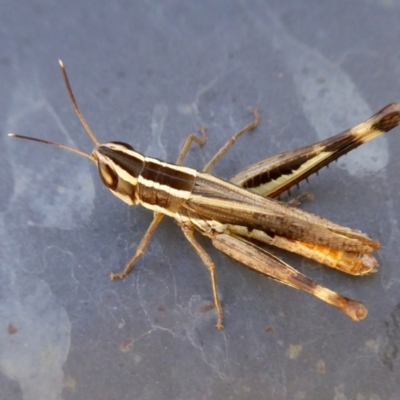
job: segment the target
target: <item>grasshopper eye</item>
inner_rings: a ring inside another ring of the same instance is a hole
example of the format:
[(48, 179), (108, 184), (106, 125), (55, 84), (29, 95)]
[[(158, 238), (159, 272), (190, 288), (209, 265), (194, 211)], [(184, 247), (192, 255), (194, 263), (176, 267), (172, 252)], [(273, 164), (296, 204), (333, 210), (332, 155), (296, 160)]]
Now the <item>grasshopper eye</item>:
[(99, 160), (98, 165), (98, 171), (104, 185), (108, 188), (112, 190), (116, 189), (118, 185), (118, 176), (114, 169), (108, 164), (104, 162)]

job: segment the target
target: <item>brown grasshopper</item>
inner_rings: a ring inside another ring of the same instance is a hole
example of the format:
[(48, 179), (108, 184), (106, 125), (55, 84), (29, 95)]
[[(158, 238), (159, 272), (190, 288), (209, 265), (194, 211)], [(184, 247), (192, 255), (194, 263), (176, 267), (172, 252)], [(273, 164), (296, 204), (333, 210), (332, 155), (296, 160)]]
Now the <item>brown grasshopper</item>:
[(91, 154), (59, 144), (43, 140), (15, 134), (9, 136), (36, 141), (72, 151), (96, 163), (101, 180), (111, 192), (129, 205), (139, 204), (154, 212), (153, 220), (140, 242), (135, 254), (121, 273), (111, 273), (111, 279), (121, 279), (127, 276), (135, 263), (145, 251), (153, 234), (164, 215), (174, 218), (187, 239), (210, 272), (214, 302), (218, 315), (216, 328), (223, 329), (223, 310), (219, 297), (214, 263), (195, 238), (195, 230), (209, 237), (216, 248), (241, 263), (287, 285), (305, 291), (338, 308), (355, 321), (365, 319), (367, 311), (363, 304), (344, 297), (314, 282), (260, 246), (255, 242), (263, 242), (304, 256), (352, 275), (364, 275), (375, 271), (378, 265), (371, 252), (379, 249), (380, 244), (361, 233), (274, 199), (281, 194), (349, 151), (396, 127), (400, 122), (400, 103), (392, 103), (361, 124), (321, 142), (295, 150), (282, 153), (253, 164), (228, 181), (221, 179), (209, 174), (214, 166), (242, 134), (257, 127), (260, 119), (257, 110), (253, 110), (254, 120), (230, 138), (204, 168), (201, 172), (181, 165), (192, 143), (205, 144), (207, 137), (203, 128), (201, 139), (192, 134), (187, 137), (175, 164), (144, 156), (128, 144), (120, 142), (99, 143), (84, 118), (73, 95), (63, 63), (60, 61), (63, 78), (76, 113), (95, 146)]

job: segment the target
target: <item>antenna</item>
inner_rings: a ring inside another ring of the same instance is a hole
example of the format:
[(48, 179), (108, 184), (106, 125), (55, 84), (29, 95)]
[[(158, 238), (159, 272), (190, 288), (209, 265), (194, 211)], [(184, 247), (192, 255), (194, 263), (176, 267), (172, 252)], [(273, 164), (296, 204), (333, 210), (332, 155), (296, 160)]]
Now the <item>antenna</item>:
[(97, 146), (99, 143), (82, 114), (79, 108), (72, 91), (66, 71), (64, 64), (61, 59), (60, 61), (59, 59), (59, 63), (65, 84), (70, 98), (74, 108), (80, 120), (86, 131), (92, 140)]
[(8, 136), (11, 137), (33, 141), (52, 146), (68, 150), (75, 153), (85, 157), (91, 160), (92, 161), (94, 161), (94, 159), (91, 155), (74, 148), (64, 145), (49, 141), (41, 139), (31, 137), (17, 134), (13, 133), (9, 133)]
[[(60, 59), (59, 63), (65, 84), (70, 98), (74, 108), (81, 122), (92, 141), (97, 145), (99, 145), (99, 143), (82, 114), (76, 101), (71, 88), (64, 64)], [(13, 133), (9, 133), (8, 136), (21, 139), (29, 140), (56, 147), (71, 151), (75, 153), (85, 157), (91, 160), (91, 161), (95, 161), (95, 159), (92, 155), (71, 147), (57, 143), (45, 140)]]

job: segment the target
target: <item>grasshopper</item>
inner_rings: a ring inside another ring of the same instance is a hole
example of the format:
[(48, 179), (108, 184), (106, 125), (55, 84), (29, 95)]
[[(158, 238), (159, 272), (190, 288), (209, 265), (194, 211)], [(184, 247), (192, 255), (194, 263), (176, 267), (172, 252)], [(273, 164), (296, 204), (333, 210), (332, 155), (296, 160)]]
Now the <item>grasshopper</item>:
[(129, 144), (118, 142), (99, 143), (83, 116), (74, 97), (64, 65), (60, 60), (61, 71), (72, 104), (82, 124), (95, 146), (90, 154), (61, 144), (16, 134), (8, 136), (31, 140), (65, 149), (85, 157), (96, 164), (103, 184), (116, 196), (129, 205), (141, 205), (154, 213), (152, 222), (141, 240), (134, 255), (121, 273), (111, 273), (111, 280), (124, 278), (129, 274), (137, 260), (143, 255), (157, 227), (165, 215), (174, 218), (184, 235), (209, 271), (214, 302), (217, 313), (216, 329), (223, 329), (223, 310), (218, 292), (215, 264), (193, 235), (196, 231), (208, 237), (216, 248), (240, 263), (282, 283), (307, 292), (338, 308), (353, 320), (358, 321), (366, 318), (367, 310), (362, 303), (344, 297), (329, 289), (319, 285), (297, 271), (264, 248), (259, 246), (259, 242), (276, 246), (353, 275), (363, 275), (376, 271), (378, 263), (371, 253), (379, 248), (380, 244), (361, 233), (275, 199), (281, 194), (349, 151), (391, 130), (400, 123), (400, 103), (391, 103), (361, 124), (323, 141), (262, 160), (248, 167), (228, 181), (209, 174), (214, 166), (242, 134), (257, 127), (260, 120), (257, 110), (253, 110), (254, 120), (230, 138), (201, 171), (182, 166), (185, 157), (193, 143), (204, 145), (207, 139), (205, 128), (201, 130), (202, 138), (188, 134), (175, 164), (148, 157), (138, 152)]

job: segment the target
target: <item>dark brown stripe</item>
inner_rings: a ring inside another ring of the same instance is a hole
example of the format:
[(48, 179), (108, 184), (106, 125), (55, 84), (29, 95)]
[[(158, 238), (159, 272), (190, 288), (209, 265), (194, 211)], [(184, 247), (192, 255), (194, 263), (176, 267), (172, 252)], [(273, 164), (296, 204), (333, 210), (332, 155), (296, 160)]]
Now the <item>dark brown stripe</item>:
[(131, 155), (126, 154), (123, 152), (113, 149), (111, 149), (106, 146), (99, 146), (97, 150), (100, 154), (105, 156), (111, 159), (114, 163), (120, 167), (132, 176), (138, 178), (143, 168), (143, 164), (144, 164), (142, 160)]
[(196, 178), (194, 175), (175, 169), (172, 167), (165, 166), (149, 161), (145, 161), (141, 175), (144, 179), (158, 183), (161, 185), (164, 185), (174, 189), (179, 190), (190, 192), (192, 191)]
[[(241, 186), (248, 189), (257, 187), (270, 182), (276, 180), (282, 176), (290, 176), (296, 171), (306, 162), (312, 158), (316, 155), (315, 153), (302, 156), (297, 156), (281, 165), (271, 168), (261, 174), (255, 175), (248, 180), (243, 183)], [(312, 173), (310, 170), (309, 173), (301, 178), (299, 178), (296, 183), (293, 179), (289, 183), (288, 181), (290, 187), (294, 185), (299, 181), (304, 179)], [(280, 190), (285, 191), (283, 188)]]
[(108, 143), (115, 144), (116, 144), (124, 147), (129, 150), (134, 151), (135, 151), (133, 147), (129, 144), (124, 142), (117, 141), (113, 141)]
[(373, 116), (372, 118), (376, 118), (378, 120), (373, 124), (373, 128), (380, 130), (384, 132), (387, 132), (394, 128), (400, 124), (400, 103), (392, 103), (387, 106)]

